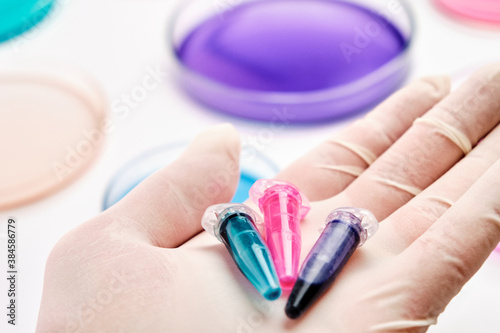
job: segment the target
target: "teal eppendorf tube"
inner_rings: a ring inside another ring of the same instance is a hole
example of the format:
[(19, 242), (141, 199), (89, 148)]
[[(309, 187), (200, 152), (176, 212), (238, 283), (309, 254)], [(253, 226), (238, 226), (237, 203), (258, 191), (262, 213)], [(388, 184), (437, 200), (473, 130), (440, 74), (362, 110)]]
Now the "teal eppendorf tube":
[(225, 245), (239, 269), (258, 291), (262, 295), (269, 300), (274, 300), (280, 297), (281, 290), (276, 271), (269, 251), (262, 237), (256, 228), (254, 223), (261, 223), (261, 219), (252, 209), (245, 205), (239, 204), (220, 204), (209, 207), (206, 211), (203, 218), (202, 223), (205, 230), (214, 236)]

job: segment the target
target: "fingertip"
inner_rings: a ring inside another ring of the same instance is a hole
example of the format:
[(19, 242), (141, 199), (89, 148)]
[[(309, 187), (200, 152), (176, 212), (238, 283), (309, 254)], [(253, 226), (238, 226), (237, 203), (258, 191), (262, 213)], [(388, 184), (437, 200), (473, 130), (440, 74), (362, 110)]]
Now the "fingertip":
[(176, 247), (200, 232), (201, 228), (200, 220), (206, 208), (213, 204), (230, 201), (237, 188), (239, 179), (239, 161), (240, 141), (238, 133), (231, 124), (221, 124), (210, 128), (195, 137), (186, 150), (178, 159), (153, 174), (143, 181), (114, 206), (113, 214), (124, 216), (129, 220), (136, 221), (142, 228), (142, 233), (146, 235), (153, 245), (166, 248)]
[(214, 126), (213, 126), (196, 136), (189, 146), (185, 153), (186, 154), (198, 153), (209, 154), (217, 154), (224, 153), (233, 159), (237, 160), (241, 149), (241, 143), (239, 135), (234, 126), (229, 123), (224, 123)]
[(474, 74), (473, 75), (481, 76), (490, 81), (496, 82), (500, 82), (500, 62), (496, 62), (485, 66), (481, 68)]
[(419, 84), (424, 84), (430, 91), (436, 99), (440, 100), (450, 92), (451, 88), (451, 78), (447, 75), (437, 75), (435, 76), (429, 76), (423, 77), (416, 81)]

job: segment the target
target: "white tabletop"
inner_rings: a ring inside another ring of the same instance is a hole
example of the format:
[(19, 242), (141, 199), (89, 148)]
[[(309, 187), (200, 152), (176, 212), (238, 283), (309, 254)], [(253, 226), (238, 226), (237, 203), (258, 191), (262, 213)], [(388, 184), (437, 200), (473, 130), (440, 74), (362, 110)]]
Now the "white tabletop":
[[(66, 232), (100, 212), (105, 187), (118, 168), (142, 151), (160, 144), (187, 139), (211, 125), (230, 121), (247, 138), (258, 138), (264, 124), (240, 120), (206, 110), (191, 100), (176, 87), (171, 75), (173, 64), (169, 58), (166, 42), (167, 23), (176, 1), (154, 0), (60, 0), (51, 17), (29, 32), (10, 42), (0, 44), (0, 66), (15, 60), (49, 59), (76, 65), (84, 69), (101, 81), (111, 102), (119, 101), (121, 94), (128, 93), (141, 82), (148, 68), (159, 68), (167, 74), (159, 87), (149, 93), (146, 99), (125, 117), (115, 117), (115, 129), (111, 132), (97, 161), (86, 174), (68, 187), (46, 199), (21, 208), (0, 212), (0, 231), (5, 234), (7, 217), (12, 216), (18, 219), (19, 273), (18, 324), (15, 328), (5, 323), (6, 285), (5, 278), (0, 279), (0, 303), (4, 309), (0, 311), (0, 332), (34, 332), (41, 296), (45, 261), (52, 247)], [(414, 42), (414, 65), (411, 78), (433, 74), (452, 74), (491, 60), (496, 56), (500, 60), (500, 29), (467, 26), (445, 16), (434, 7), (430, 0), (420, 0), (411, 4), (416, 13), (418, 29)], [(438, 325), (430, 329), (431, 333), (465, 332), (500, 333), (500, 255), (492, 255), (439, 319)], [(265, 148), (263, 152), (283, 167), (328, 136), (354, 120), (353, 118), (339, 122), (286, 128), (282, 131), (273, 133), (273, 138), (262, 143)], [(5, 249), (5, 239), (0, 246), (3, 260)], [(178, 110), (174, 117), (168, 110)]]

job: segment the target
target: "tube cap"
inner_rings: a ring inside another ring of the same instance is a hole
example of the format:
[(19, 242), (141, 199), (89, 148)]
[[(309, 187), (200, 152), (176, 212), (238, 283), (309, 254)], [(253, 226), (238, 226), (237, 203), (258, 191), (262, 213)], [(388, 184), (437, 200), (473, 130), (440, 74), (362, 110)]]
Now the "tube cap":
[(250, 190), (250, 197), (253, 202), (260, 207), (260, 200), (265, 194), (267, 190), (272, 188), (276, 186), (280, 186), (280, 191), (285, 191), (290, 195), (295, 197), (300, 205), (299, 210), (299, 218), (302, 219), (306, 216), (310, 209), (310, 204), (308, 199), (296, 186), (289, 182), (279, 180), (271, 179), (261, 179), (254, 183), (254, 184)]
[(335, 220), (349, 221), (352, 223), (357, 223), (361, 227), (362, 231), (360, 235), (360, 241), (359, 246), (362, 246), (366, 241), (368, 239), (374, 235), (379, 228), (379, 224), (375, 216), (368, 210), (363, 208), (351, 207), (340, 207), (332, 211), (328, 216), (326, 220), (326, 224), (327, 224)]
[(259, 215), (249, 207), (242, 204), (226, 203), (221, 204), (213, 205), (207, 208), (202, 218), (202, 227), (210, 234), (216, 237), (220, 241), (222, 242), (219, 232), (221, 222), (227, 217), (234, 214), (245, 214), (251, 217), (251, 221), (255, 224), (262, 224), (263, 222)]

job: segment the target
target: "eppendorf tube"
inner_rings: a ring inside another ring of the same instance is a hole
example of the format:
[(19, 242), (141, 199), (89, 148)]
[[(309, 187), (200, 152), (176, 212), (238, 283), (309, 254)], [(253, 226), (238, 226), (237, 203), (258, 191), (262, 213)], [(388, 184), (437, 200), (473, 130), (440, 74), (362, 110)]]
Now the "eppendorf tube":
[(334, 210), (328, 217), (326, 221), (326, 226), (322, 233), (303, 263), (297, 280), (293, 288), (285, 309), (287, 316), (293, 319), (300, 317), (332, 284), (357, 247), (362, 246), (378, 229), (378, 222), (371, 212), (363, 208), (342, 207)]
[(270, 252), (260, 234), (256, 228), (254, 223), (262, 223), (259, 217), (252, 209), (245, 205), (228, 203), (211, 206), (206, 211), (202, 220), (202, 225), (205, 230), (214, 236), (225, 245), (239, 269), (258, 291), (261, 294), (268, 300), (274, 300), (280, 297), (281, 291), (275, 268), (272, 262)]
[(283, 181), (267, 179), (261, 179), (254, 184), (250, 190), (250, 197), (260, 209), (264, 216), (264, 220), (266, 237), (266, 241), (275, 265), (282, 289), (287, 290), (291, 290), (297, 278), (301, 246), (301, 242), (300, 221), (306, 216), (310, 209), (309, 201), (306, 196), (301, 193), (297, 187), (290, 183)]

